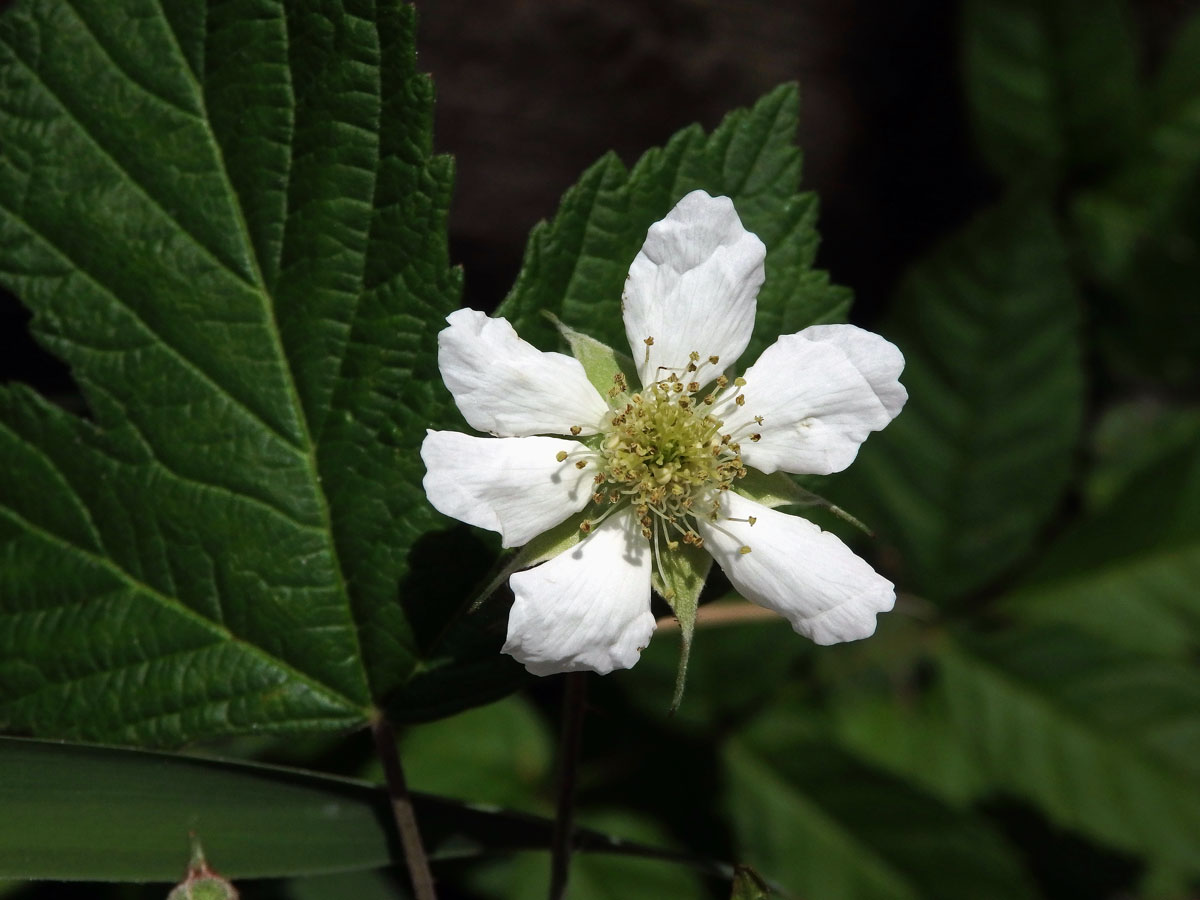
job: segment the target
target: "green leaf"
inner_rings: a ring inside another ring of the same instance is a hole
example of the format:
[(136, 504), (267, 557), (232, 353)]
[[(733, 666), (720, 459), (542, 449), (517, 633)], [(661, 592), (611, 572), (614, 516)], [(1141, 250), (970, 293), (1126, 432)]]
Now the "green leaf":
[(508, 809), (542, 813), (553, 812), (548, 792), (554, 743), (552, 735), (536, 709), (519, 694), (496, 703), (466, 711), (453, 717), (415, 727), (406, 732), (399, 744), (407, 781), (411, 788), (456, 799), (494, 805)]
[(1077, 303), (1054, 222), (1045, 207), (1015, 198), (980, 217), (916, 266), (905, 280), (891, 317), (882, 330), (903, 349), (907, 362), (902, 379), (911, 396), (902, 414), (885, 431), (867, 441), (854, 465), (829, 488), (834, 499), (864, 518), (898, 553), (905, 585), (935, 600), (958, 597), (1000, 575), (1028, 551), (1059, 499), (1069, 477), (1082, 418), (1083, 386)]
[(1066, 629), (1039, 630), (1021, 628), (992, 638), (947, 645), (940, 658), (942, 681), (958, 731), (972, 749), (986, 774), (1002, 789), (1031, 801), (1056, 822), (1116, 847), (1197, 871), (1196, 847), (1200, 845), (1200, 677), (1192, 665), (1134, 654)]
[(1140, 652), (1188, 660), (1200, 649), (1200, 597), (1194, 587), (1200, 580), (1200, 447), (1195, 416), (1184, 416), (1177, 436), (1171, 436), (1165, 422), (1139, 432), (1139, 443), (1158, 450), (1141, 457), (1141, 469), (1128, 477), (1120, 493), (1093, 515), (1082, 518), (1049, 549), (1038, 567), (1028, 574), (1020, 587), (1002, 601), (1002, 610), (1029, 623), (1059, 623), (1081, 628), (1107, 641)]
[(724, 755), (729, 781), (729, 799), (736, 833), (749, 863), (797, 895), (824, 900), (890, 898), (992, 898), (1008, 900), (1033, 896), (1017, 861), (1005, 844), (978, 817), (950, 808), (897, 779), (862, 765), (834, 748), (795, 731), (788, 709), (780, 707), (767, 715), (743, 737), (729, 744)]
[[(630, 898), (670, 898), (674, 900), (702, 900), (709, 897), (696, 873), (680, 866), (667, 866), (656, 860), (588, 855), (571, 858), (567, 895), (573, 900), (626, 900)], [(471, 881), (485, 897), (525, 900), (545, 896), (549, 885), (549, 860), (545, 854), (516, 854), (512, 859), (488, 865), (473, 874)], [(643, 843), (663, 844), (667, 839), (661, 828), (646, 818), (619, 812), (582, 812), (579, 817), (591, 826), (615, 834), (620, 834)]]
[(553, 221), (539, 225), (532, 233), (518, 282), (496, 313), (508, 318), (522, 337), (547, 350), (557, 346), (557, 334), (541, 312), (547, 309), (567, 324), (615, 348), (628, 346), (619, 309), (624, 280), (651, 224), (664, 217), (681, 197), (696, 188), (731, 197), (745, 226), (767, 245), (766, 281), (760, 293), (754, 337), (743, 359), (750, 362), (781, 333), (792, 333), (814, 323), (842, 321), (850, 302), (849, 291), (829, 284), (827, 274), (812, 268), (817, 246), (815, 195), (798, 193), (802, 157), (794, 142), (798, 121), (798, 95), (795, 85), (784, 85), (767, 94), (751, 109), (734, 112), (708, 137), (696, 124), (678, 133), (662, 148), (649, 151), (628, 171), (614, 154), (607, 155), (588, 170), (577, 185), (567, 192)]
[(1012, 180), (1050, 180), (1069, 174), (1085, 178), (1094, 177), (1121, 160), (1137, 140), (1141, 99), (1137, 77), (1138, 61), (1127, 9), (1121, 0), (970, 0), (963, 7), (962, 26), (967, 94), (980, 148), (991, 167)]
[(69, 364), (91, 412), (77, 419), (17, 386), (0, 390), (0, 612), (0, 722), (43, 734), (158, 744), (246, 730), (342, 729), (363, 723), (372, 701), (388, 701), (397, 719), (441, 714), (512, 687), (514, 668), (480, 618), (458, 627), (455, 597), (427, 595), (416, 538), (441, 521), (424, 502), (418, 449), (425, 427), (447, 419), (452, 407), (436, 376), (434, 331), (457, 302), (460, 276), (448, 266), (445, 228), (452, 169), (430, 150), (432, 87), (414, 68), (412, 9), (397, 2), (158, 3), (153, 0), (39, 0), (6, 12), (0, 25), (0, 278), (31, 307), (36, 338)]
[[(368, 869), (403, 863), (386, 790), (371, 783), (279, 767), (95, 746), (0, 738), (0, 809), (0, 878), (111, 881), (178, 881), (189, 861), (189, 831), (198, 835), (213, 866), (229, 879), (288, 876)], [(414, 792), (414, 803), (427, 849), (434, 861), (550, 847), (552, 821)], [(583, 828), (576, 831), (576, 851), (641, 856), (721, 872), (718, 865), (669, 850), (661, 850)]]
[(911, 782), (952, 806), (965, 807), (984, 794), (990, 786), (951, 719), (943, 696), (913, 689), (891, 692), (878, 690), (853, 692), (835, 688), (834, 702), (830, 703), (831, 731), (840, 745), (868, 764)]

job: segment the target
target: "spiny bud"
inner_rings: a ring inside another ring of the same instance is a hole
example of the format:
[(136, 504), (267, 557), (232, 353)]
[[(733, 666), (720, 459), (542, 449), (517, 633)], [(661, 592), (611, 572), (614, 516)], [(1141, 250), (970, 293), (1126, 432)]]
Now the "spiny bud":
[(191, 858), (184, 881), (175, 886), (168, 896), (167, 900), (238, 900), (239, 895), (234, 886), (211, 869), (206, 862), (201, 844), (194, 834), (190, 836), (192, 843)]

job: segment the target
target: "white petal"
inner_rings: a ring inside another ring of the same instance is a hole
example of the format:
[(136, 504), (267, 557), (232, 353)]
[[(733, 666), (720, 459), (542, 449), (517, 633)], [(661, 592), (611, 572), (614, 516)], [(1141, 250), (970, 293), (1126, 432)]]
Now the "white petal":
[[(713, 409), (713, 414), (724, 422), (723, 430), (741, 444), (741, 457), (747, 465), (769, 473), (779, 470), (800, 474), (831, 474), (849, 466), (869, 433), (884, 428), (894, 417), (908, 395), (895, 379), (904, 360), (895, 347), (878, 336), (846, 338), (849, 332), (810, 335), (812, 328), (795, 334), (782, 336), (745, 372), (744, 405), (734, 405), (734, 389), (726, 390)], [(754, 432), (762, 436), (756, 443), (749, 438)]]
[(580, 363), (568, 355), (541, 351), (519, 337), (505, 318), (492, 318), (477, 310), (459, 309), (447, 317), (448, 327), (438, 334), (438, 362), (442, 377), (468, 424), (479, 430), (505, 436), (523, 436), (546, 433), (568, 434), (572, 426), (579, 426), (584, 434), (595, 434), (608, 409), (604, 400), (588, 380)]
[[(701, 190), (686, 195), (665, 218), (650, 227), (643, 247), (632, 263), (622, 300), (626, 332), (643, 384), (666, 377), (670, 368), (686, 367), (692, 350), (704, 359), (714, 355), (721, 359), (717, 367), (707, 370), (712, 378), (735, 363), (748, 344), (753, 327), (758, 290), (764, 279), (765, 247), (757, 237), (744, 229), (729, 197), (713, 198)], [(646, 338), (653, 338), (653, 344), (647, 348)]]
[[(422, 484), (431, 503), (440, 512), (464, 522), (500, 533), (504, 547), (518, 547), (584, 507), (591, 497), (596, 456), (579, 442), (547, 437), (497, 438), (475, 437), (456, 432), (428, 430), (420, 452), (427, 470)], [(571, 455), (559, 463), (557, 453), (564, 451)], [(578, 460), (586, 463), (583, 469), (575, 467)]]
[(901, 411), (908, 397), (907, 391), (898, 380), (904, 368), (905, 360), (899, 348), (881, 336), (852, 325), (842, 324), (809, 326), (798, 334), (809, 341), (831, 343), (843, 350), (852, 363), (866, 379), (887, 411), (893, 418)]
[(507, 641), (503, 649), (537, 676), (584, 669), (606, 674), (614, 669), (633, 667), (656, 626), (650, 610), (651, 559), (648, 541), (642, 536), (630, 508), (610, 516), (584, 541), (538, 567), (512, 575), (509, 582), (516, 598), (509, 617)]
[[(697, 528), (709, 550), (737, 590), (747, 599), (786, 616), (796, 631), (823, 645), (866, 638), (875, 632), (877, 613), (890, 610), (895, 602), (894, 586), (853, 553), (841, 540), (807, 520), (776, 511), (728, 491), (721, 498), (721, 517), (716, 523), (698, 516)], [(729, 517), (740, 519), (755, 518), (754, 526), (745, 521), (728, 521)], [(747, 545), (750, 553), (740, 552)]]

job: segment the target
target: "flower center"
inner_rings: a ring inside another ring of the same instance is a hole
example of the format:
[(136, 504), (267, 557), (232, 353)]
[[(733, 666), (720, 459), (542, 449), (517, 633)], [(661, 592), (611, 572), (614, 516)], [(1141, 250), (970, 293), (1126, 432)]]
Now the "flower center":
[[(658, 545), (660, 530), (669, 550), (677, 549), (680, 540), (700, 547), (702, 540), (691, 523), (699, 514), (717, 520), (720, 493), (746, 474), (736, 436), (723, 430), (723, 422), (709, 412), (720, 394), (730, 385), (725, 375), (718, 376), (711, 390), (701, 394), (700, 371), (720, 361), (715, 356), (702, 363), (694, 351), (686, 368), (648, 385), (641, 391), (630, 393), (623, 375), (616, 375), (608, 396), (611, 413), (607, 431), (601, 435), (597, 451), (600, 457), (592, 500), (599, 506), (614, 506), (628, 500), (633, 506), (644, 536)], [(734, 379), (735, 402), (744, 403), (740, 393), (744, 379)], [(585, 520), (581, 529), (589, 532), (594, 524)]]

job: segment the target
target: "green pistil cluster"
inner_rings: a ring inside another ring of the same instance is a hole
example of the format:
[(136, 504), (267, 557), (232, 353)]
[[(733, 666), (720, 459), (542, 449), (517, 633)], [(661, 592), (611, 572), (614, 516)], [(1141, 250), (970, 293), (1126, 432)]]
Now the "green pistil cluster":
[[(672, 372), (638, 392), (630, 393), (624, 376), (618, 373), (607, 396), (611, 410), (610, 429), (601, 435), (599, 446), (600, 470), (595, 477), (594, 503), (612, 508), (627, 501), (633, 504), (643, 535), (658, 545), (660, 530), (670, 550), (678, 548), (679, 540), (699, 547), (704, 542), (691, 524), (697, 515), (706, 515), (714, 522), (718, 515), (719, 494), (747, 473), (740, 456), (741, 446), (732, 434), (723, 432), (723, 423), (710, 412), (720, 393), (730, 385), (724, 374), (713, 380), (713, 388), (702, 396), (700, 372), (709, 365), (716, 365), (720, 358), (713, 356), (702, 362), (695, 351), (682, 374)], [(734, 380), (736, 403), (745, 403), (739, 389), (746, 382), (739, 378)], [(580, 526), (585, 533), (592, 529), (593, 523), (588, 519)], [(759, 434), (750, 434), (749, 440), (759, 440)]]

